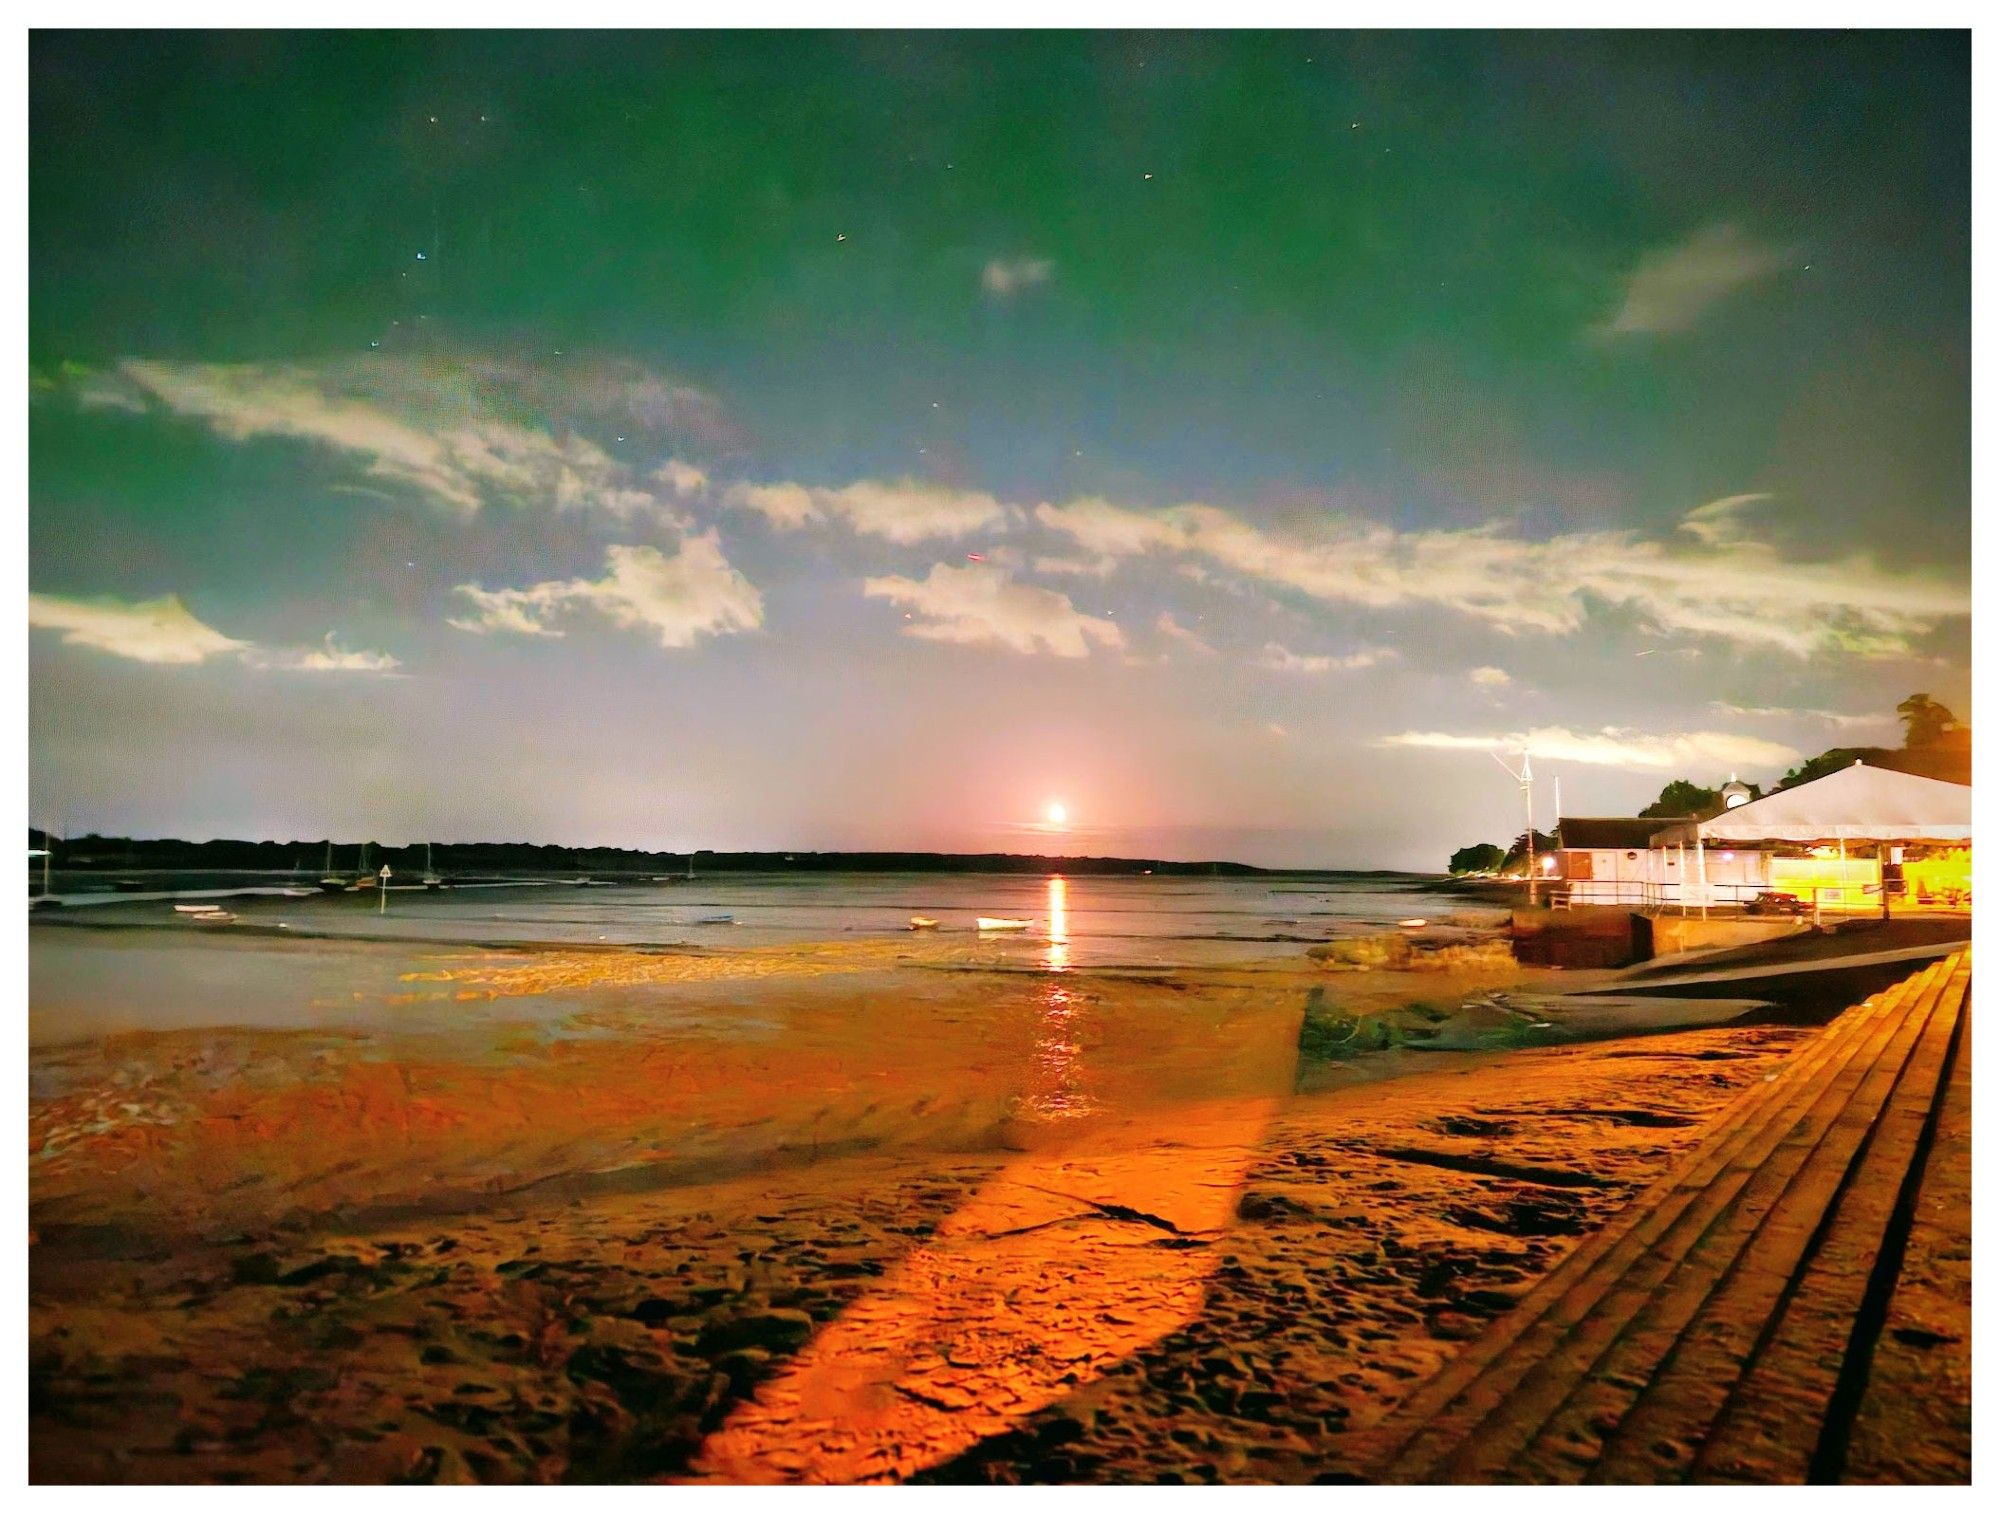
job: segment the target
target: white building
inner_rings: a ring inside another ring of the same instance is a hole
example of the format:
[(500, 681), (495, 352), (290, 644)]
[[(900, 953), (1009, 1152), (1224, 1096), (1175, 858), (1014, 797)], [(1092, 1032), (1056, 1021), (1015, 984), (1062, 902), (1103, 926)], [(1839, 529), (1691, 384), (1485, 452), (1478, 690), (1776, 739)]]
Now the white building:
[[(1730, 807), (1705, 819), (1636, 819), (1620, 817), (1564, 817), (1557, 822), (1558, 850), (1541, 861), (1554, 904), (1703, 908), (1745, 905), (1764, 891), (1794, 895), (1808, 909), (1855, 912), (1880, 910), (1885, 867), (1892, 891), (1919, 905), (1970, 894), (1971, 789), (1967, 786), (1858, 764), (1825, 777), (1755, 800), (1735, 782), (1723, 790)], [(1907, 870), (1938, 881), (1900, 889), (1899, 876)]]
[(1657, 849), (1654, 838), (1664, 829), (1681, 823), (1669, 818), (1563, 817), (1557, 822), (1558, 851), (1549, 858), (1543, 874), (1554, 886), (1555, 901), (1579, 905), (1595, 904), (1649, 907), (1699, 903), (1704, 891), (1713, 904), (1746, 903), (1756, 894), (1772, 887), (1767, 853), (1751, 848), (1706, 849), (1698, 856), (1681, 848)]

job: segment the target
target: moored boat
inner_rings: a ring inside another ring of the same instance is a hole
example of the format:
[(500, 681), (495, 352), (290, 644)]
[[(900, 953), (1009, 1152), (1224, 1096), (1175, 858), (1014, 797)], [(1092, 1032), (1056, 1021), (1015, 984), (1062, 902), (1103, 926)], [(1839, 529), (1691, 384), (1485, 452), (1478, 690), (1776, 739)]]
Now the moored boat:
[(977, 917), (977, 929), (983, 932), (1024, 931), (1032, 927), (1033, 921), (1028, 919), (1017, 919), (1001, 917)]

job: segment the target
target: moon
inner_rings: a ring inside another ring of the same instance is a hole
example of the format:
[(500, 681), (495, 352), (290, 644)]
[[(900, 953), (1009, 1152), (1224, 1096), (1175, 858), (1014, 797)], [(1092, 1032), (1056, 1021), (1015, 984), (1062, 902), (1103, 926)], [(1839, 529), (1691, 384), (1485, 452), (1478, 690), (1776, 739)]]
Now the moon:
[(1065, 825), (1068, 818), (1067, 806), (1060, 802), (1052, 802), (1047, 807), (1046, 816), (1049, 823), (1059, 827)]

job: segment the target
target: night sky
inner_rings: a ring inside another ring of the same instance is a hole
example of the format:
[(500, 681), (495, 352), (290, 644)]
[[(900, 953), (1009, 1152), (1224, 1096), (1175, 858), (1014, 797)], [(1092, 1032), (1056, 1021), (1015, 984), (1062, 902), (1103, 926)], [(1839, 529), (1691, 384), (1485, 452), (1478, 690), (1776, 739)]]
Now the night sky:
[(31, 42), (31, 822), (110, 833), (563, 842), (661, 847), (1015, 849), (1437, 869), (1454, 846), (1519, 830), (1519, 796), (1482, 749), (1531, 750), (1570, 813), (1631, 813), (1671, 778), (1767, 780), (1823, 747), (1898, 740), (1894, 702), (1924, 689), (1969, 717), (1969, 49), (1964, 36), (1191, 34), (63, 35)]

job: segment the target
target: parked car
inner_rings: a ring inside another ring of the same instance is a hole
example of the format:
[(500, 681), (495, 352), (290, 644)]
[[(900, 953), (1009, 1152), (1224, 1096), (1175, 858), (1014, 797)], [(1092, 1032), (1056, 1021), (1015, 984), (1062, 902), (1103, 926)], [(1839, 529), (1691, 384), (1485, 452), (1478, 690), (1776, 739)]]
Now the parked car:
[(1807, 912), (1804, 903), (1796, 894), (1774, 891), (1763, 891), (1753, 897), (1745, 908), (1747, 914), (1797, 917)]

